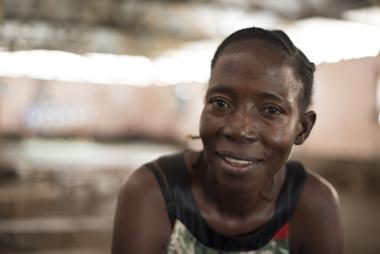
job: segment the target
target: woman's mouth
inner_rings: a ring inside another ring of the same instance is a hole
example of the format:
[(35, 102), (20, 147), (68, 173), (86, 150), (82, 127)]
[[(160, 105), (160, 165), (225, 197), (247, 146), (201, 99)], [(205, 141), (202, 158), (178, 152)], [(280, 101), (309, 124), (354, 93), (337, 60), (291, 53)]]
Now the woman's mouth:
[(234, 173), (243, 173), (255, 168), (258, 164), (262, 162), (262, 159), (254, 158), (243, 158), (243, 156), (238, 155), (234, 155), (222, 153), (217, 152), (218, 157), (221, 158), (222, 166), (228, 171)]
[(244, 166), (249, 165), (254, 163), (254, 161), (242, 160), (236, 159), (229, 157), (222, 157), (224, 160), (233, 165), (240, 166)]

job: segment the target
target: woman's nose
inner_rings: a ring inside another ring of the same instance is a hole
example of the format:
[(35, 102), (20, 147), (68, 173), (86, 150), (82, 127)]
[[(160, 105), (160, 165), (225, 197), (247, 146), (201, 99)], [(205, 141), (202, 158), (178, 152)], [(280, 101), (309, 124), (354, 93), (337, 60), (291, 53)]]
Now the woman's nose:
[(251, 142), (255, 142), (257, 139), (257, 135), (256, 124), (257, 124), (252, 117), (247, 114), (243, 114), (235, 117), (228, 122), (227, 123), (223, 131), (225, 136), (230, 139), (236, 142), (246, 143)]

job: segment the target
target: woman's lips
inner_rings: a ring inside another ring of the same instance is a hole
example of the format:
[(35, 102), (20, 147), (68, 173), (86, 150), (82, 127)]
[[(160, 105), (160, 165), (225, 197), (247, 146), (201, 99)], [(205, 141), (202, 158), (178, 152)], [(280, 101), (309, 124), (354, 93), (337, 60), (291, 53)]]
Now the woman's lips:
[(235, 154), (228, 152), (216, 152), (218, 156), (221, 160), (223, 167), (228, 171), (235, 173), (243, 173), (251, 169), (254, 169), (257, 165), (263, 161), (262, 159), (244, 156)]

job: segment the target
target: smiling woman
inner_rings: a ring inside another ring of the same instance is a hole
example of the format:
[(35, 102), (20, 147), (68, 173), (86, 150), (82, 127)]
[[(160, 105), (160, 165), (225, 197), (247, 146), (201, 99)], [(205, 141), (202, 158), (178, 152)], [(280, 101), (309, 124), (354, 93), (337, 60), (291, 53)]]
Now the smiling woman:
[(316, 114), (308, 108), (311, 100), (314, 66), (283, 32), (266, 30), (258, 28), (250, 28), (237, 31), (224, 40), (217, 50), (212, 61), (211, 75), (200, 122), (200, 135), (204, 149), (199, 152), (187, 150), (179, 154), (163, 157), (146, 164), (132, 174), (125, 183), (120, 193), (114, 227), (113, 254), (132, 253), (250, 253), (337, 254), (342, 253), (341, 229), (337, 205), (337, 196), (332, 186), (319, 176), (305, 169), (300, 163), (287, 161), (293, 145), (300, 145), (307, 139), (316, 119)]

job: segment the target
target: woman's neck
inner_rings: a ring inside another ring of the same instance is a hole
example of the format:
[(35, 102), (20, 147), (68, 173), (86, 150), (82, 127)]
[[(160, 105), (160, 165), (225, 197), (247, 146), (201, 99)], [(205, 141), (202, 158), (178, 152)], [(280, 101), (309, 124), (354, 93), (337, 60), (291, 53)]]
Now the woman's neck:
[(285, 170), (280, 170), (274, 175), (265, 180), (264, 182), (258, 183), (247, 177), (236, 179), (225, 179), (218, 176), (212, 168), (210, 168), (201, 153), (197, 162), (197, 166), (200, 176), (198, 178), (202, 187), (205, 199), (209, 200), (222, 214), (231, 217), (245, 217), (258, 212), (268, 209), (268, 204), (274, 204), (285, 178)]

